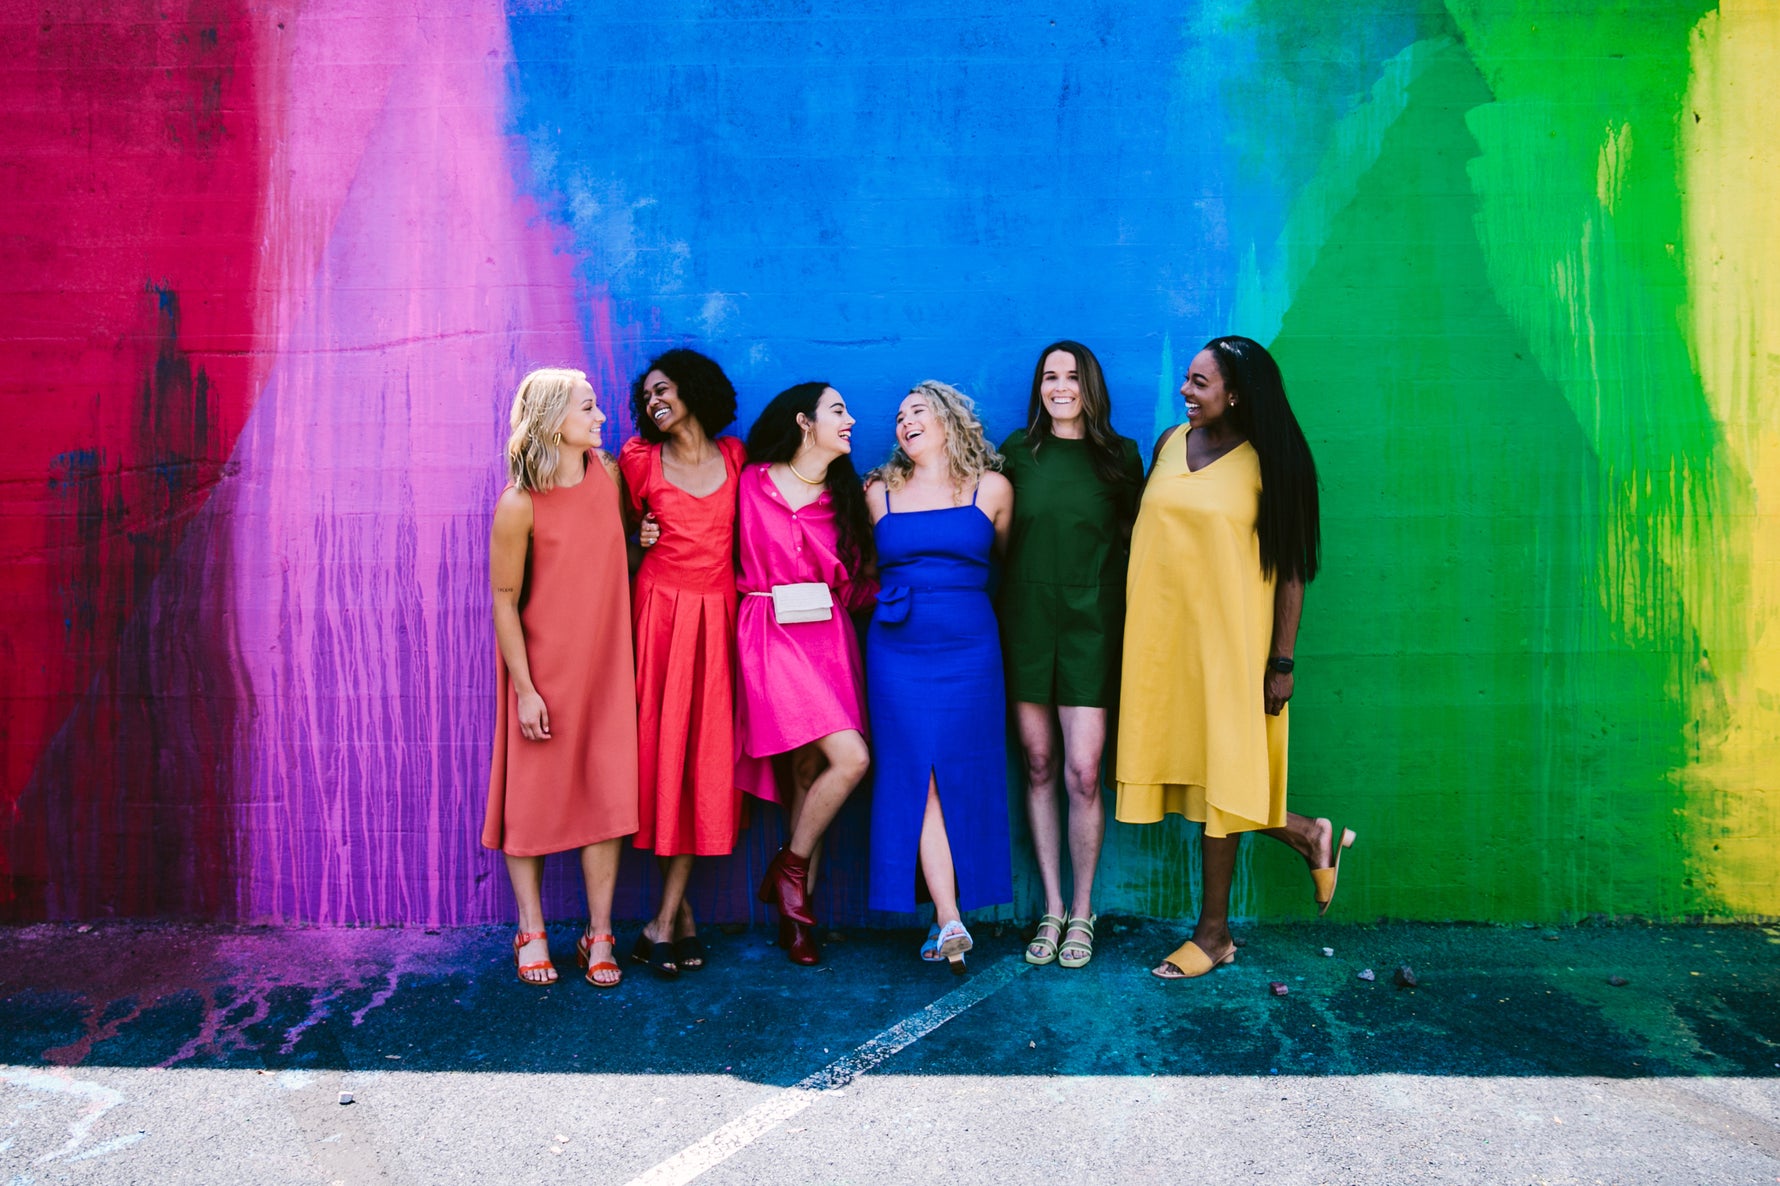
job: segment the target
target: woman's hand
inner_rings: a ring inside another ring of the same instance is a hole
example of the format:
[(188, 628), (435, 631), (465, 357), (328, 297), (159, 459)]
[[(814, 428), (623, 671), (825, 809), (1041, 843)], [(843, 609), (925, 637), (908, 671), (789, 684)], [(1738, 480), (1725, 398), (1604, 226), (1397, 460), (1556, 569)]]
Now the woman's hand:
[(652, 512), (644, 516), (639, 527), (638, 542), (642, 548), (647, 549), (653, 546), (660, 539), (661, 527)]
[(529, 740), (542, 741), (551, 739), (547, 708), (541, 696), (535, 690), (518, 694), (517, 701), (520, 730), (523, 737)]
[(1264, 687), (1265, 710), (1268, 715), (1278, 715), (1293, 694), (1293, 674), (1268, 670), (1265, 677)]

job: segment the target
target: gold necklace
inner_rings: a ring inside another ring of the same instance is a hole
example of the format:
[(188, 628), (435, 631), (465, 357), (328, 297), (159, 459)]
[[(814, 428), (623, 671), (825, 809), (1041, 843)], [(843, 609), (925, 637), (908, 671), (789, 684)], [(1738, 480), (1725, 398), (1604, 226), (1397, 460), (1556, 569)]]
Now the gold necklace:
[(825, 485), (826, 475), (820, 478), (814, 479), (806, 477), (796, 469), (794, 462), (788, 460), (785, 464), (791, 473), (799, 480), (807, 485), (814, 486), (820, 486)]

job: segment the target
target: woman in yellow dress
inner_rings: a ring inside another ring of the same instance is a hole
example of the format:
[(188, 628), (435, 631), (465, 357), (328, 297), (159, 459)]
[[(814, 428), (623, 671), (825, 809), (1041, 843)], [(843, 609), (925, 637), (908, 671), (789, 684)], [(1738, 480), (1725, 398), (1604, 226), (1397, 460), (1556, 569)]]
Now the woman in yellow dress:
[(1169, 811), (1203, 824), (1201, 913), (1192, 936), (1152, 971), (1162, 979), (1194, 978), (1235, 960), (1227, 906), (1241, 832), (1260, 831), (1293, 847), (1311, 867), (1316, 904), (1325, 912), (1334, 894), (1341, 851), (1353, 843), (1354, 832), (1286, 810), (1288, 702), (1293, 692), (1293, 652), (1306, 584), (1316, 576), (1320, 550), (1317, 481), (1311, 452), (1289, 405), (1278, 366), (1263, 347), (1247, 337), (1217, 337), (1195, 356), (1181, 389), (1188, 420), (1159, 439), (1135, 524), (1129, 568), (1117, 765), (1117, 820), (1157, 824)]

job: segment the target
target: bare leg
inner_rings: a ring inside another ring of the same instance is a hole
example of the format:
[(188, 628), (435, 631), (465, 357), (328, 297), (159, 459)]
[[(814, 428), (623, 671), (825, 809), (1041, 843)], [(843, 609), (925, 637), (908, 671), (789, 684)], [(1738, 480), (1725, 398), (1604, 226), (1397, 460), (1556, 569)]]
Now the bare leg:
[(919, 843), (920, 864), (935, 908), (937, 923), (943, 928), (947, 923), (960, 920), (954, 867), (941, 806), (934, 778), (930, 775), (929, 791)]
[[(787, 809), (788, 834), (795, 835), (807, 795), (814, 782), (827, 767), (827, 763), (816, 743), (810, 743), (794, 752), (791, 759), (792, 785), (787, 794)], [(805, 879), (806, 895), (813, 893), (816, 884), (823, 840), (819, 836), (812, 846), (808, 858), (808, 872)]]
[(643, 934), (651, 943), (664, 942), (671, 943), (675, 936), (675, 925), (682, 906), (694, 859), (692, 855), (675, 855), (658, 860), (664, 874), (661, 902), (655, 918), (644, 927)]
[[(581, 864), (587, 899), (589, 922), (588, 934), (612, 934), (612, 906), (623, 842), (620, 837), (584, 847), (581, 851)], [(617, 962), (612, 942), (601, 941), (590, 946), (590, 963)], [(594, 974), (594, 979), (601, 984), (617, 983), (621, 975), (614, 970), (606, 969)]]
[(1237, 854), (1241, 838), (1239, 833), (1219, 838), (1202, 836), (1202, 903), (1198, 921), (1193, 934), (1193, 942), (1209, 955), (1215, 955), (1229, 947), (1232, 941), (1228, 925), (1228, 907)]
[[(546, 930), (541, 901), (541, 888), (544, 860), (541, 856), (515, 856), (508, 853), (505, 858), (517, 905), (519, 933), (536, 933)], [(537, 939), (522, 945), (516, 961), (522, 965), (549, 959), (547, 939)], [(526, 980), (533, 983), (547, 983), (553, 978), (548, 969), (536, 969), (524, 974)]]
[(829, 825), (869, 769), (869, 751), (861, 734), (855, 730), (846, 730), (818, 739), (814, 744), (827, 762), (827, 766), (813, 781), (801, 804), (789, 845), (791, 852), (801, 858), (810, 858)]
[(1059, 707), (1058, 711), (1065, 755), (1064, 780), (1069, 795), (1069, 845), (1072, 867), (1071, 917), (1092, 918), (1092, 890), (1105, 829), (1100, 770), (1107, 729), (1107, 712), (1103, 707)]
[(1289, 846), (1308, 862), (1310, 869), (1329, 868), (1334, 862), (1332, 823), (1329, 819), (1309, 817), (1288, 812), (1286, 824), (1279, 828), (1267, 829), (1262, 833)]
[[(1025, 760), (1027, 779), (1027, 806), (1035, 856), (1045, 895), (1044, 913), (1064, 918), (1060, 868), (1060, 831), (1057, 807), (1059, 768), (1056, 745), (1057, 737), (1051, 706), (1027, 702), (1016, 702), (1016, 719)], [(1029, 950), (1035, 958), (1044, 959), (1048, 945), (1039, 945), (1038, 938), (1046, 939), (1052, 945), (1062, 942), (1062, 933), (1053, 925), (1044, 923)]]

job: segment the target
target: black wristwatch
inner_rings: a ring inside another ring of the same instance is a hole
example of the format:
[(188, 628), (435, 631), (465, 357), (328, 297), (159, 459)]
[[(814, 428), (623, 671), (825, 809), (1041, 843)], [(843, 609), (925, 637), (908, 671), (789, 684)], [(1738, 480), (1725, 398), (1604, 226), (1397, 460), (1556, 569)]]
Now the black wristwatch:
[(1295, 665), (1293, 658), (1279, 656), (1269, 658), (1266, 665), (1268, 670), (1282, 674), (1292, 674)]

